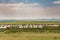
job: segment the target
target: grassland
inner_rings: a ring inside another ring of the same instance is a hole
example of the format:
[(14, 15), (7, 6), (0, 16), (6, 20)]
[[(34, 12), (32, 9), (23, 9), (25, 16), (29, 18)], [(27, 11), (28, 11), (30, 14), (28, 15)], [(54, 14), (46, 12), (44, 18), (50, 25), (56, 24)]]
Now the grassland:
[(60, 24), (60, 21), (14, 21), (12, 22), (0, 22), (0, 24)]
[(25, 29), (27, 28), (17, 29), (13, 28), (11, 29), (0, 29), (0, 40), (60, 40), (60, 29), (56, 28), (42, 28), (44, 29), (36, 28), (31, 28)]
[[(42, 28), (26, 28), (28, 29), (24, 28), (20, 29), (15, 28), (5, 29), (0, 29), (0, 40), (60, 40), (60, 27), (51, 27), (53, 28), (49, 27), (46, 27)], [(60, 24), (60, 22), (56, 21), (56, 22), (49, 21), (45, 22), (47, 21), (43, 22), (42, 21), (40, 22), (34, 22), (30, 21), (32, 22), (0, 22), (0, 24)]]
[(60, 40), (60, 34), (55, 33), (57, 34), (51, 33), (33, 33), (27, 32), (23, 32), (19, 34), (16, 33), (14, 34), (15, 33), (9, 34), (0, 33), (0, 40)]

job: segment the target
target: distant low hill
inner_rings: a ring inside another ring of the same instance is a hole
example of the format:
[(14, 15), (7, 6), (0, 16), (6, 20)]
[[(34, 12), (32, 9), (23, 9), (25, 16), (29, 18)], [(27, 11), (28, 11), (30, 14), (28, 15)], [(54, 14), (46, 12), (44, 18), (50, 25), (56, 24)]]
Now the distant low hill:
[(23, 20), (0, 20), (0, 22), (12, 22), (23, 21), (60, 21), (60, 19), (23, 19), (25, 20), (21, 19)]
[(60, 19), (25, 19), (23, 20), (0, 20), (0, 24), (60, 24)]

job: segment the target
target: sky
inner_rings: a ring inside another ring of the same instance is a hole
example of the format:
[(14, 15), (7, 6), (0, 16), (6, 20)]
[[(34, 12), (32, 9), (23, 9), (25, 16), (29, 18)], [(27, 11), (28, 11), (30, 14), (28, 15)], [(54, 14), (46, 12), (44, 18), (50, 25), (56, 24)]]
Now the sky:
[(55, 18), (60, 19), (60, 0), (0, 0), (0, 19), (14, 19), (18, 20), (23, 19), (48, 19)]

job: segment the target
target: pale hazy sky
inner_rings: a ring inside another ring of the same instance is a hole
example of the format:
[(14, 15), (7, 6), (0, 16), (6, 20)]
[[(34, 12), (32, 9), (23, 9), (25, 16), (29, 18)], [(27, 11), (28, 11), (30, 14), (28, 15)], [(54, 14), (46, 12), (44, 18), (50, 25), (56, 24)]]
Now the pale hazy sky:
[(56, 18), (60, 18), (60, 0), (0, 0), (0, 19), (43, 19)]

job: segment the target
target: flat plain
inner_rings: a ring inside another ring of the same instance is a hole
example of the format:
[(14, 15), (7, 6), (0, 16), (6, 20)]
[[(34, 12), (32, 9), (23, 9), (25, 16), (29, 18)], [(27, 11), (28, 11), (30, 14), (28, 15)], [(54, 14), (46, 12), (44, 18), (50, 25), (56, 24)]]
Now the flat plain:
[[(57, 28), (55, 28), (56, 30), (53, 30), (54, 28), (51, 29), (51, 28), (48, 28), (48, 30), (47, 29), (28, 29), (28, 30), (24, 30), (24, 29), (22, 30), (22, 29), (20, 29), (19, 33), (17, 32), (16, 33), (10, 33), (10, 32), (15, 32), (16, 31), (15, 29), (12, 29), (12, 30), (10, 29), (10, 30), (6, 30), (4, 29), (5, 31), (3, 32), (3, 30), (0, 29), (0, 31), (2, 31), (2, 32), (0, 32), (0, 40), (60, 40), (60, 27), (57, 29)], [(0, 22), (0, 24), (60, 24), (59, 20), (58, 22), (51, 22), (51, 21), (47, 21), (47, 22), (19, 22), (19, 21), (18, 22)], [(22, 32), (24, 30), (24, 32)], [(27, 33), (26, 31), (28, 31)], [(50, 30), (49, 30), (50, 29)], [(32, 30), (33, 30), (33, 31)], [(4, 33), (5, 32), (5, 33)]]
[(0, 33), (0, 40), (60, 40), (60, 34), (54, 33), (56, 34), (52, 33), (32, 33), (26, 32), (28, 33), (24, 32), (19, 34), (17, 33), (13, 34), (15, 33), (9, 34)]

